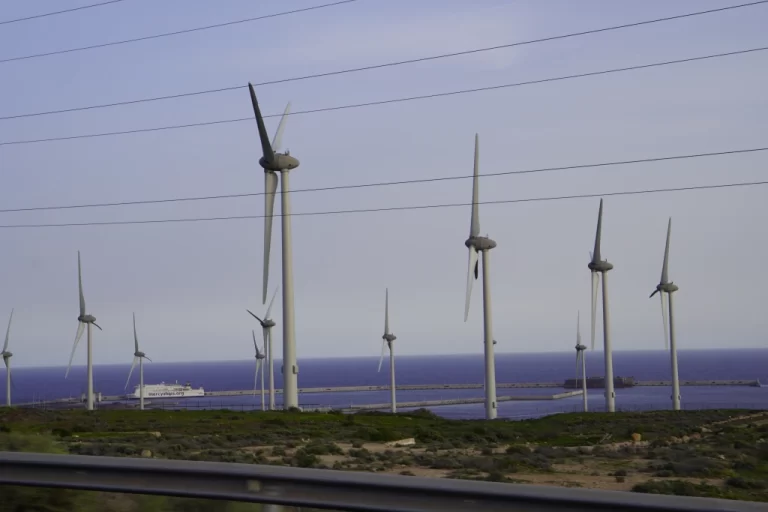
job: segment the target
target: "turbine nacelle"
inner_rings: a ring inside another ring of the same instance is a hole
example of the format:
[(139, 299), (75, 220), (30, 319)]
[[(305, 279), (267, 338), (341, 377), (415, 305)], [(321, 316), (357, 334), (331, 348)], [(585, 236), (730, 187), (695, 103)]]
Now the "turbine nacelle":
[(84, 323), (88, 323), (95, 324), (96, 320), (95, 316), (88, 314), (84, 314), (86, 315), (82, 315), (78, 316), (78, 321)]
[(294, 157), (289, 155), (288, 150), (284, 153), (275, 153), (274, 157), (271, 161), (263, 157), (259, 159), (260, 166), (267, 172), (277, 172), (295, 169), (299, 166), (299, 160)]
[(586, 346), (581, 344), (577, 344), (575, 347), (576, 351), (579, 352), (584, 351), (588, 348)]
[(13, 353), (8, 351), (1, 353), (3, 359), (6, 360), (12, 357), (13, 355)]
[(479, 236), (471, 236), (465, 241), (465, 245), (468, 249), (474, 247), (476, 251), (480, 252), (493, 249), (497, 246), (497, 243), (493, 240), (487, 237)]
[(651, 298), (658, 293), (665, 292), (670, 294), (679, 290), (679, 287), (672, 282), (666, 283), (661, 283), (657, 285), (654, 291), (650, 296)]
[(599, 260), (597, 261), (591, 261), (588, 265), (589, 269), (594, 272), (606, 272), (611, 270), (615, 267), (606, 260)]
[(276, 324), (272, 319), (266, 319), (262, 321), (260, 321), (262, 328), (271, 328), (277, 325)]
[(258, 360), (262, 360), (266, 358), (266, 354), (260, 352), (256, 354), (255, 357)]
[(135, 357), (142, 358), (146, 358), (146, 354), (145, 353), (140, 351), (136, 351), (134, 354)]
[(382, 339), (389, 344), (397, 339), (395, 335), (390, 333), (389, 333), (382, 335)]

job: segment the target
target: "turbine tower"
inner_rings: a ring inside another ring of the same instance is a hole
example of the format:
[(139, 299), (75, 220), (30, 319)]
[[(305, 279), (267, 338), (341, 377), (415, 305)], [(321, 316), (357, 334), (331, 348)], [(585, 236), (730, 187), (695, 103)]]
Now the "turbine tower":
[(0, 354), (6, 367), (6, 406), (11, 407), (11, 386), (12, 382), (10, 360), (13, 355), (8, 349), (9, 341), (9, 335), (13, 313), (13, 308), (12, 310), (9, 319), (2, 353)]
[(137, 336), (135, 316), (135, 312), (133, 315), (133, 327), (135, 346), (134, 358), (131, 366), (124, 390), (127, 389), (133, 371), (138, 361), (140, 378), (139, 387), (139, 398), (140, 410), (144, 410), (144, 391), (143, 360), (146, 359), (151, 362), (151, 359), (147, 357), (145, 353), (139, 350), (139, 346)]
[(602, 274), (603, 320), (604, 352), (605, 373), (604, 380), (606, 412), (615, 412), (615, 398), (611, 342), (610, 337), (607, 274), (614, 266), (606, 260), (601, 260), (601, 239), (603, 206), (603, 202), (601, 198), (599, 209), (594, 249), (590, 255), (591, 259), (588, 266), (591, 272), (592, 285), (591, 290), (591, 349), (594, 350), (595, 336), (596, 313), (599, 279)]
[(263, 302), (266, 304), (272, 224), (275, 196), (277, 188), (277, 172), (281, 172), (282, 269), (283, 303), (283, 407), (287, 409), (298, 406), (298, 367), (296, 357), (294, 300), (293, 292), (292, 252), (289, 171), (299, 166), (299, 161), (287, 151), (279, 154), (286, 118), (290, 111), (290, 103), (287, 105), (271, 144), (270, 143), (252, 84), (248, 85), (259, 134), (263, 156), (258, 160), (265, 173), (265, 200)]
[(470, 234), (464, 245), (469, 249), (469, 258), (465, 305), (465, 322), (467, 321), (469, 310), (473, 280), (478, 279), (479, 269), (478, 252), (482, 253), (483, 277), (484, 342), (485, 354), (485, 375), (486, 419), (495, 419), (497, 415), (495, 369), (492, 324), (492, 318), (489, 270), (489, 251), (497, 246), (495, 241), (487, 237), (480, 236), (480, 226), (478, 206), (479, 188), (479, 138), (476, 133), (475, 141), (473, 187)]
[(255, 350), (256, 365), (255, 366), (254, 395), (256, 395), (257, 386), (259, 374), (259, 370), (262, 369), (261, 376), (261, 410), (264, 411), (265, 409), (265, 393), (264, 380), (263, 361), (266, 357), (264, 353), (258, 347), (255, 335), (255, 331), (252, 331), (253, 339)]
[(586, 371), (585, 354), (587, 347), (581, 343), (580, 324), (580, 313), (577, 311), (577, 332), (576, 341), (577, 343), (575, 347), (576, 351), (576, 385), (578, 385), (579, 379), (579, 366), (581, 366), (581, 375), (583, 398), (583, 411), (588, 412), (587, 384), (586, 377)]
[(93, 410), (94, 406), (93, 379), (92, 348), (92, 325), (96, 326), (99, 330), (103, 330), (96, 322), (96, 318), (92, 315), (86, 313), (86, 306), (83, 292), (80, 253), (78, 250), (78, 273), (79, 295), (79, 312), (78, 321), (79, 323), (69, 362), (65, 376), (67, 378), (78, 344), (87, 326), (87, 410)]
[(660, 296), (665, 342), (665, 348), (670, 350), (672, 376), (672, 394), (673, 410), (680, 410), (680, 400), (681, 402), (678, 374), (678, 366), (673, 313), (673, 294), (680, 288), (668, 279), (668, 272), (669, 252), (671, 232), (671, 218), (669, 218), (666, 241), (663, 264), (660, 282), (650, 296), (651, 298), (658, 292)]
[(396, 336), (390, 332), (389, 327), (388, 302), (388, 289), (385, 290), (385, 314), (384, 333), (382, 337), (382, 348), (378, 370), (380, 372), (386, 347), (388, 347), (390, 354), (390, 359), (389, 363), (390, 371), (391, 413), (396, 413), (396, 395), (395, 372), (395, 362), (393, 348), (393, 343), (396, 339)]
[(246, 311), (253, 316), (261, 325), (263, 334), (265, 351), (268, 359), (269, 373), (269, 410), (275, 410), (275, 394), (274, 371), (273, 348), (271, 331), (276, 324), (270, 317), (273, 304), (279, 287), (275, 291), (263, 319), (260, 318), (249, 310)]

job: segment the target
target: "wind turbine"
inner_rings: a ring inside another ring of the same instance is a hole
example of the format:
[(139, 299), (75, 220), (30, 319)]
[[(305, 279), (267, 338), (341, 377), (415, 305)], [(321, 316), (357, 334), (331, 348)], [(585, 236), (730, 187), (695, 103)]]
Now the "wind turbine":
[(261, 408), (263, 412), (265, 409), (265, 395), (264, 380), (263, 361), (266, 357), (264, 353), (258, 347), (255, 335), (255, 331), (252, 331), (253, 339), (255, 350), (256, 365), (255, 366), (254, 395), (255, 397), (258, 382), (259, 370), (262, 369), (261, 374)]
[(497, 415), (496, 388), (494, 353), (494, 344), (492, 330), (492, 318), (489, 270), (489, 251), (497, 246), (495, 241), (487, 237), (480, 236), (480, 227), (478, 203), (479, 191), (479, 138), (476, 133), (475, 141), (473, 187), (470, 234), (464, 245), (469, 249), (469, 258), (465, 305), (465, 322), (467, 321), (469, 310), (473, 280), (478, 279), (479, 269), (478, 252), (482, 252), (483, 278), (484, 341), (485, 359), (486, 419), (495, 419)]
[(92, 325), (96, 326), (99, 330), (103, 330), (96, 322), (96, 318), (92, 315), (86, 313), (86, 306), (83, 292), (80, 253), (78, 250), (78, 273), (79, 295), (79, 312), (78, 321), (79, 323), (69, 362), (65, 376), (67, 378), (78, 344), (87, 326), (87, 410), (93, 410), (94, 406), (93, 379), (92, 350)]
[(290, 103), (287, 105), (271, 144), (268, 137), (253, 86), (249, 82), (249, 90), (256, 120), (263, 154), (259, 162), (265, 173), (265, 209), (264, 242), (263, 303), (266, 303), (272, 224), (275, 196), (277, 188), (277, 172), (281, 173), (282, 268), (283, 302), (283, 401), (285, 409), (298, 407), (298, 367), (296, 359), (294, 298), (293, 293), (292, 252), (289, 171), (299, 166), (299, 161), (287, 151), (279, 154), (286, 118), (290, 111)]
[(591, 272), (592, 283), (591, 290), (591, 349), (594, 350), (596, 313), (598, 290), (598, 283), (602, 274), (603, 320), (604, 352), (605, 375), (604, 380), (606, 407), (606, 412), (615, 412), (615, 398), (611, 342), (610, 338), (607, 278), (607, 273), (615, 267), (606, 260), (601, 260), (601, 241), (603, 202), (601, 198), (599, 209), (594, 249), (590, 254), (591, 260), (588, 265)]
[(577, 343), (575, 347), (576, 351), (576, 383), (578, 386), (579, 378), (579, 366), (581, 366), (581, 374), (583, 398), (583, 411), (587, 413), (588, 409), (587, 389), (586, 372), (585, 353), (587, 347), (581, 343), (580, 324), (580, 313), (577, 312), (577, 334), (576, 339)]
[(396, 336), (390, 332), (389, 327), (388, 302), (388, 289), (385, 290), (385, 317), (384, 330), (381, 355), (378, 370), (380, 372), (385, 351), (388, 346), (390, 354), (389, 368), (390, 366), (390, 380), (391, 402), (391, 412), (396, 414), (396, 395), (395, 372), (395, 362), (393, 348), (393, 343), (396, 339)]
[(140, 374), (139, 390), (140, 410), (144, 410), (144, 390), (143, 367), (143, 360), (146, 359), (151, 362), (151, 359), (147, 357), (145, 353), (139, 350), (139, 346), (137, 337), (135, 317), (135, 312), (133, 315), (133, 327), (135, 346), (134, 358), (131, 366), (124, 390), (127, 389), (133, 371), (138, 361), (139, 365), (139, 376)]
[(2, 353), (0, 354), (6, 367), (6, 406), (11, 407), (11, 386), (12, 380), (11, 376), (10, 359), (13, 355), (8, 349), (10, 328), (13, 315), (13, 308), (12, 310), (9, 319)]
[(269, 374), (269, 410), (275, 410), (275, 396), (274, 369), (273, 350), (271, 330), (276, 324), (270, 317), (273, 304), (279, 287), (275, 291), (263, 319), (260, 318), (249, 310), (247, 312), (257, 319), (261, 325), (263, 334), (265, 350), (268, 358)]
[(665, 349), (670, 349), (672, 377), (672, 394), (673, 410), (680, 410), (680, 394), (678, 374), (678, 366), (674, 327), (673, 310), (673, 294), (680, 288), (668, 279), (668, 272), (669, 252), (671, 232), (671, 218), (669, 218), (666, 241), (663, 264), (660, 282), (650, 296), (651, 298), (658, 292), (660, 296), (665, 342)]

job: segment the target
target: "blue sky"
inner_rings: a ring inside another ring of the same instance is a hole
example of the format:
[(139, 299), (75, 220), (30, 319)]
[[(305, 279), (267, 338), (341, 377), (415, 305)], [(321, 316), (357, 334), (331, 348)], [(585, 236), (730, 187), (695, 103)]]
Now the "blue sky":
[[(471, 174), (473, 134), (481, 134), (481, 173), (765, 146), (768, 70), (766, 52), (662, 68), (421, 101), (291, 117), (283, 141), (302, 162), (290, 180), (296, 188)], [(507, 43), (729, 5), (723, 0), (580, 0), (421, 0), (362, 0), (348, 5), (128, 45), (0, 64), (0, 116), (237, 85)], [(127, 363), (131, 356), (131, 312), (135, 311), (144, 350), (156, 361), (252, 358), (250, 308), (261, 312), (262, 220), (209, 223), (1, 230), (0, 321), (15, 307), (12, 349), (18, 366), (66, 364), (76, 328), (76, 250), (82, 250), (87, 304), (105, 330), (95, 336), (96, 363)], [(477, 285), (468, 323), (462, 322), (469, 211), (465, 208), (295, 218), (293, 222), (298, 357), (378, 355), (382, 326), (384, 287), (390, 287), (392, 325), (401, 354), (481, 353), (482, 319)], [(606, 198), (603, 253), (615, 266), (610, 283), (614, 349), (661, 349), (663, 342), (658, 301), (647, 299), (659, 277), (667, 216), (674, 217), (670, 275), (681, 287), (676, 304), (680, 348), (763, 347), (768, 329), (765, 307), (768, 297), (765, 187)], [(418, 64), (257, 88), (264, 113), (280, 113), (289, 99), (300, 110), (486, 86), (767, 46), (768, 5), (647, 26)], [(0, 209), (262, 191), (256, 123), (247, 122), (181, 130), (25, 145), (0, 146)], [(577, 308), (586, 316), (589, 306), (588, 252), (592, 244), (598, 199), (481, 206), (481, 228), (499, 243), (492, 256), (495, 339), (500, 352), (572, 351)], [(317, 0), (270, 1), (128, 0), (118, 4), (0, 27), (0, 59), (224, 22), (324, 3)], [(757, 153), (695, 160), (481, 179), (482, 201), (763, 180), (768, 155)], [(246, 90), (51, 116), (0, 121), (0, 141), (26, 140), (251, 116)], [(1, 214), (0, 224), (49, 223), (262, 214), (263, 198), (253, 198), (144, 206)], [(471, 201), (469, 180), (442, 183), (294, 194), (294, 212)], [(0, 4), (0, 21), (92, 2), (39, 0)], [(274, 229), (271, 284), (280, 282), (280, 230)], [(280, 344), (281, 309), (277, 305), (275, 340)]]

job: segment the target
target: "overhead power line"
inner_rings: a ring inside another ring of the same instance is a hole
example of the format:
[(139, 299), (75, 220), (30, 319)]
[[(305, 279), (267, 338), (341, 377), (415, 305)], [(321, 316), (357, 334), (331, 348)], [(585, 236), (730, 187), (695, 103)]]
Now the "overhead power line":
[(128, 39), (54, 51), (0, 59), (0, 64), (16, 61), (27, 60), (37, 58), (71, 53), (94, 49), (127, 44), (137, 42), (168, 37), (236, 25), (310, 11), (356, 2), (357, 0), (340, 0), (335, 2), (287, 11), (221, 23), (176, 31)]
[[(320, 108), (290, 112), (290, 116), (310, 114), (406, 102), (445, 97), (538, 84), (624, 72), (665, 66), (745, 54), (768, 50), (768, 46), (724, 53), (666, 61), (662, 62), (569, 75), (505, 84), (415, 96)], [(60, 137), (0, 142), (0, 146), (18, 145), (94, 138), (142, 133), (227, 124), (249, 121), (253, 121), (252, 117), (239, 118), (155, 127), (142, 128), (131, 130), (84, 134)], [(263, 116), (264, 118), (279, 117), (284, 114), (273, 114)]]
[[(753, 148), (705, 153), (652, 157), (639, 159), (541, 168), (480, 174), (479, 178), (539, 173), (569, 170), (580, 170), (594, 168), (659, 162), (761, 152), (768, 151), (768, 147)], [(97, 203), (0, 209), (0, 213), (41, 211), (143, 205), (211, 200), (232, 199), (268, 195), (264, 192), (169, 198), (150, 200), (139, 200), (104, 203)], [(472, 175), (451, 176), (408, 180), (342, 185), (291, 190), (291, 193), (315, 192), (367, 188), (438, 182), (472, 178), (473, 174)]]
[(83, 10), (94, 8), (125, 1), (127, 0), (109, 0), (102, 2), (56, 11), (13, 19), (0, 21), (0, 26), (20, 22), (47, 17)]
[[(476, 203), (483, 205), (524, 203), (617, 196), (638, 195), (740, 187), (748, 187), (762, 185), (768, 185), (768, 181), (746, 182), (653, 189), (570, 195), (502, 200), (488, 201), (483, 201)], [(262, 219), (265, 215), (241, 215), (239, 216), (209, 217), (166, 219), (156, 219), (129, 221), (113, 221), (68, 223), (0, 225), (0, 229), (47, 228), (122, 225), (134, 225), (180, 223)], [(350, 214), (432, 209), (471, 206), (473, 203), (448, 203), (439, 204), (356, 209), (310, 212), (290, 213), (291, 217), (325, 216), (329, 215)], [(283, 216), (275, 212), (274, 217)]]
[[(553, 36), (487, 47), (478, 48), (411, 59), (312, 74), (260, 82), (252, 84), (257, 87), (340, 75), (430, 61), (510, 48), (599, 33), (664, 22), (674, 20), (756, 5), (762, 3), (768, 2), (768, 0), (759, 2), (697, 12), (606, 27), (585, 31), (575, 32)], [(243, 85), (237, 85), (197, 91), (150, 97), (77, 107), (5, 116), (0, 116), (0, 120), (5, 120), (58, 114), (159, 101), (238, 90), (248, 87)]]
[[(262, 86), (339, 75), (435, 60), (533, 44), (581, 36), (657, 23), (755, 5), (761, 3), (768, 2), (768, 0), (759, 2), (703, 11), (668, 17), (649, 20), (554, 36), (499, 45), (412, 59), (333, 71), (261, 82), (253, 85)], [(0, 120), (56, 114), (149, 102), (237, 90), (247, 86), (238, 85), (185, 93), (153, 97), (80, 107), (0, 117)]]

